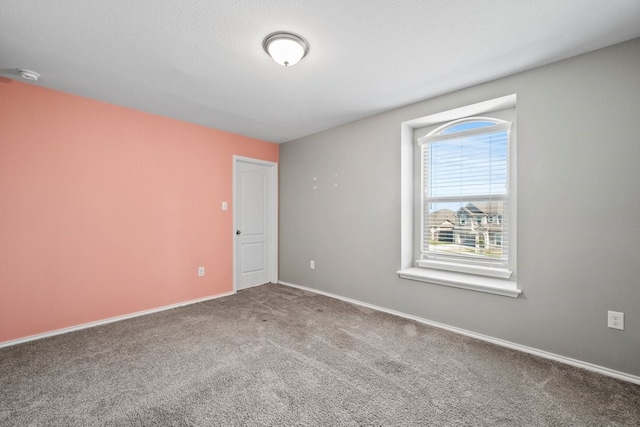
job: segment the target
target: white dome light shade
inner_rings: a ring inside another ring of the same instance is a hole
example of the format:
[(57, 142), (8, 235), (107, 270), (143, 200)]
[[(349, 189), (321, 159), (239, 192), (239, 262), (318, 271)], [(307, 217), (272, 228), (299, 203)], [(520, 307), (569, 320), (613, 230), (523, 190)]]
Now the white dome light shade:
[(295, 34), (282, 32), (269, 34), (263, 41), (263, 48), (273, 59), (277, 63), (286, 67), (291, 66), (296, 64), (308, 53), (309, 47), (308, 43), (303, 39)]
[(36, 81), (40, 78), (40, 74), (34, 71), (25, 69), (22, 69), (18, 70), (19, 75), (24, 79), (30, 81)]

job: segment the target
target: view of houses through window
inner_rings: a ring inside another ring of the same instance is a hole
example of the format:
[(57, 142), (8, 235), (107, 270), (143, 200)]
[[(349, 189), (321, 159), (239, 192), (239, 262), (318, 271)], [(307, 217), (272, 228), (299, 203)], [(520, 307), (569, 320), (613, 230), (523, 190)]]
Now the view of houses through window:
[(427, 213), (429, 226), (426, 238), (430, 252), (434, 252), (476, 256), (483, 256), (495, 258), (501, 258), (503, 249), (503, 236), (504, 218), (502, 202), (492, 201), (463, 203), (456, 211), (448, 208), (438, 208), (438, 204), (431, 204), (432, 208), (438, 209)]

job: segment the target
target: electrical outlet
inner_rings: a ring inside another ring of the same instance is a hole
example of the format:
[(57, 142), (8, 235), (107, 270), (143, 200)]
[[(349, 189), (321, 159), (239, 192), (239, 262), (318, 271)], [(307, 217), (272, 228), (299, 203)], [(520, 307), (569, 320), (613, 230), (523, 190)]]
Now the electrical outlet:
[(614, 329), (624, 330), (624, 313), (620, 312), (608, 311), (608, 327)]
[(315, 262), (314, 260), (310, 260), (310, 269), (315, 269)]
[(198, 267), (198, 277), (202, 277), (205, 276), (205, 267), (201, 266), (202, 267)]

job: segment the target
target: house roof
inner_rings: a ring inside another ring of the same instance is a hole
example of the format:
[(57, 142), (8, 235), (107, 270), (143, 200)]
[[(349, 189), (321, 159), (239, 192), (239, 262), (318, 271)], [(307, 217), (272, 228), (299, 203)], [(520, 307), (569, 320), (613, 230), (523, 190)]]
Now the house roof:
[(449, 209), (442, 209), (429, 214), (429, 224), (439, 224), (443, 223), (447, 221), (453, 224), (457, 222), (455, 212)]
[[(390, 0), (345, 0), (338, 2), (310, 0), (235, 0), (199, 1), (118, 0), (48, 1), (3, 0), (0, 4), (0, 76), (18, 80), (18, 69), (25, 68), (39, 72), (42, 78), (34, 84), (269, 141), (284, 142), (374, 114), (563, 59), (640, 36), (640, 2), (636, 0), (531, 0), (437, 1)], [(263, 38), (274, 31), (288, 31), (300, 34), (311, 44), (309, 54), (297, 65), (286, 69), (274, 63), (262, 49)]]
[(487, 214), (503, 214), (503, 204), (500, 202), (472, 202), (474, 203), (469, 203), (457, 211), (457, 214), (460, 215), (460, 211), (465, 211), (468, 215)]
[(451, 229), (455, 228), (454, 224), (451, 221), (447, 220), (443, 222), (438, 226), (441, 229)]

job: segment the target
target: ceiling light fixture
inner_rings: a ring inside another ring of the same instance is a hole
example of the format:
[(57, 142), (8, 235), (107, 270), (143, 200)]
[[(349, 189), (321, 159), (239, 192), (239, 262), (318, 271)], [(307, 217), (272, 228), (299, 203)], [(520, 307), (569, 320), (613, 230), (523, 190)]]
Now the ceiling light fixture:
[(25, 69), (19, 69), (18, 72), (21, 78), (22, 78), (29, 81), (36, 81), (40, 78), (40, 74), (34, 71)]
[(272, 58), (276, 62), (281, 65), (287, 67), (297, 64), (309, 52), (309, 44), (301, 37), (292, 33), (284, 32), (276, 32), (268, 35), (263, 42), (263, 48)]

